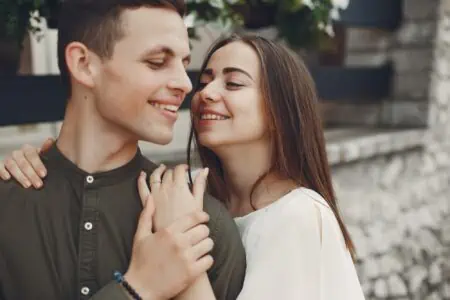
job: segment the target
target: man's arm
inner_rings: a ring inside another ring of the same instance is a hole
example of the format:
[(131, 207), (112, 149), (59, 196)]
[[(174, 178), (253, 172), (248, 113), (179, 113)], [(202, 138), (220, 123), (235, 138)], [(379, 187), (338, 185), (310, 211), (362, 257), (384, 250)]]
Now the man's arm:
[(239, 294), (243, 286), (246, 268), (246, 260), (245, 251), (236, 225), (233, 219), (223, 204), (216, 199), (209, 195), (205, 195), (204, 202), (204, 209), (210, 216), (209, 226), (210, 228), (210, 236), (214, 242), (214, 247), (211, 253), (214, 260), (212, 268), (208, 270), (208, 275), (217, 300), (235, 300)]
[(130, 297), (120, 284), (114, 281), (112, 281), (90, 298), (90, 300), (128, 300), (132, 299)]
[(7, 273), (6, 272), (5, 269), (5, 265), (4, 260), (0, 251), (0, 300), (4, 300), (3, 284), (4, 284), (2, 278), (3, 274)]

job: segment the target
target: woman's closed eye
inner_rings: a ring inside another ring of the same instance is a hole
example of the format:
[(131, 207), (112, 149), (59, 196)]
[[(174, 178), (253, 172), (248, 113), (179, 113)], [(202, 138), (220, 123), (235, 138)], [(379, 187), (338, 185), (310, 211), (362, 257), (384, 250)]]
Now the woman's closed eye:
[(228, 81), (230, 82), (226, 82), (226, 84), (227, 88), (236, 89), (244, 86), (245, 85), (234, 82)]
[[(244, 86), (245, 85), (235, 82), (229, 81), (225, 83), (225, 84), (228, 89), (237, 89)], [(209, 83), (210, 82), (199, 82), (197, 89), (199, 91), (205, 88)]]

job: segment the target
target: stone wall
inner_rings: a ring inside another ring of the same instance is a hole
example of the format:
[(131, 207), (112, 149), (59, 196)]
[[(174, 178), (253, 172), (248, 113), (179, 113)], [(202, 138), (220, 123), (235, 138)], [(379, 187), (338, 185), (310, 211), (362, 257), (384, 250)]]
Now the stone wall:
[[(351, 232), (358, 251), (358, 271), (367, 299), (416, 299), (425, 300), (450, 299), (450, 97), (450, 0), (443, 0), (438, 10), (437, 31), (433, 53), (422, 47), (421, 42), (428, 44), (431, 30), (433, 13), (436, 9), (438, 0), (405, 0), (405, 6), (410, 14), (422, 20), (419, 27), (406, 21), (402, 28), (402, 43), (406, 41), (417, 44), (418, 50), (410, 52), (397, 50), (400, 56), (397, 62), (403, 62), (396, 68), (400, 71), (424, 64), (408, 74), (398, 73), (396, 94), (402, 102), (407, 98), (407, 103), (423, 103), (427, 108), (427, 116), (420, 116), (421, 123), (426, 121), (426, 139), (422, 147), (374, 157), (349, 163), (338, 163), (333, 165), (333, 177), (342, 212)], [(428, 37), (422, 41), (407, 37), (421, 31)], [(425, 64), (428, 60), (433, 62), (428, 68)]]
[(378, 127), (409, 127), (426, 126), (428, 113), (428, 93), (433, 47), (436, 30), (436, 17), (439, 0), (403, 0), (403, 13), (401, 25), (394, 31), (349, 27), (346, 31), (346, 54), (345, 65), (350, 66), (380, 66), (391, 61), (394, 69), (391, 96), (386, 99), (378, 99), (381, 101), (369, 102), (326, 103), (324, 113), (327, 123), (334, 125), (352, 125)]

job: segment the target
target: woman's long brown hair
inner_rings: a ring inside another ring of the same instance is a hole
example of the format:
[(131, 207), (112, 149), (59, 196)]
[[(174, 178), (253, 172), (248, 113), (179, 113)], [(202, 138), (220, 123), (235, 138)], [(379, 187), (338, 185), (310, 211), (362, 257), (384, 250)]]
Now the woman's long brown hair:
[[(272, 165), (270, 169), (254, 183), (253, 190), (266, 175), (273, 172), (287, 179), (291, 179), (299, 185), (314, 190), (326, 200), (337, 219), (347, 247), (354, 256), (355, 249), (352, 241), (339, 212), (330, 174), (321, 119), (318, 112), (318, 100), (314, 82), (307, 68), (297, 55), (291, 53), (286, 47), (261, 37), (254, 36), (233, 35), (218, 41), (210, 49), (202, 66), (200, 74), (204, 71), (212, 55), (219, 49), (230, 43), (239, 41), (252, 47), (258, 56), (260, 63), (261, 80), (260, 85), (265, 103), (265, 107), (273, 150)], [(193, 125), (190, 132), (188, 150), (188, 162), (191, 163), (192, 150), (191, 144), (194, 139), (202, 165), (210, 168), (207, 191), (226, 205), (229, 201), (229, 190), (226, 184), (221, 161), (215, 153), (199, 143), (197, 133)]]

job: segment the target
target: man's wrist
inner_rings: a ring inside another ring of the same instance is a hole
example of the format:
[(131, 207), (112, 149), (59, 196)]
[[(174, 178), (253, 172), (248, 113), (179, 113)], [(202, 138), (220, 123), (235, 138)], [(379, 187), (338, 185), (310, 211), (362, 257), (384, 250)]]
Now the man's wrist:
[[(141, 299), (146, 300), (163, 300), (163, 298), (157, 296), (152, 289), (148, 287), (148, 283), (146, 284), (141, 283), (141, 279), (140, 281), (137, 275), (136, 277), (133, 273), (128, 272), (123, 275), (124, 282), (130, 287), (139, 295)], [(126, 287), (124, 284), (121, 284), (121, 287), (128, 295), (131, 300), (135, 300), (135, 298)]]

